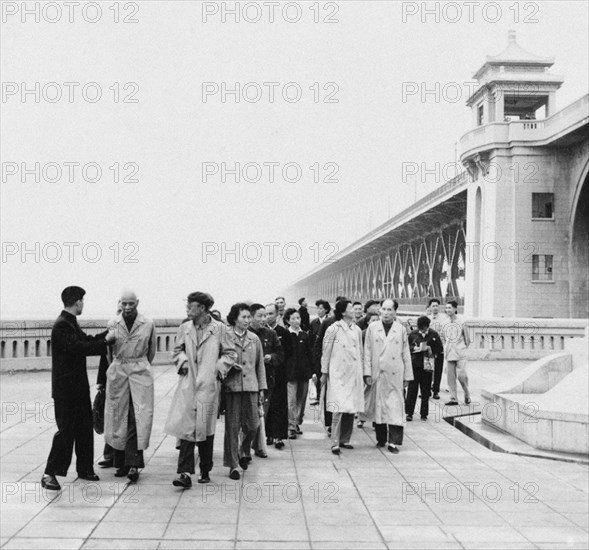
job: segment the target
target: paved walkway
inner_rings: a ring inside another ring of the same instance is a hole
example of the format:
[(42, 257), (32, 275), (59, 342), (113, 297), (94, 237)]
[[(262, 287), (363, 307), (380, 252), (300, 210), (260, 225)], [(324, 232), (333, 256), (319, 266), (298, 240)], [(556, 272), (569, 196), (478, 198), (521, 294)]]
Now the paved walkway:
[[(74, 466), (67, 478), (59, 478), (64, 490), (58, 494), (42, 490), (39, 483), (54, 431), (49, 372), (4, 374), (0, 377), (2, 404), (0, 460), (2, 488), (0, 543), (3, 549), (23, 548), (64, 549), (132, 548), (149, 549), (207, 548), (222, 549), (414, 549), (587, 549), (588, 545), (588, 468), (582, 465), (491, 452), (442, 420), (439, 409), (431, 412), (428, 423), (409, 422), (400, 455), (376, 448), (373, 429), (353, 430), (354, 448), (336, 457), (329, 452), (329, 441), (312, 411), (308, 409), (302, 436), (279, 451), (271, 447), (269, 459), (256, 459), (239, 482), (231, 481), (221, 463), (223, 423), (219, 422), (215, 446), (213, 483), (183, 491), (173, 487), (177, 456), (173, 441), (162, 432), (176, 378), (174, 367), (156, 367), (156, 411), (152, 440), (138, 484), (130, 485), (113, 476), (115, 470), (97, 470), (102, 481), (94, 483), (76, 480)], [(469, 367), (474, 401), (480, 384), (522, 366), (517, 362), (472, 363)], [(103, 437), (95, 436), (97, 462)]]

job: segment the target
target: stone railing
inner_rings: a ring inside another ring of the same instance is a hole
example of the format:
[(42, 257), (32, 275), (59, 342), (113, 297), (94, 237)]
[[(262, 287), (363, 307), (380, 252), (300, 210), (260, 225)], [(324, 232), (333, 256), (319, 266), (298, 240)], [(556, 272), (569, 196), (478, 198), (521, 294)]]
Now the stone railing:
[[(465, 319), (472, 341), (468, 351), (468, 357), (474, 360), (496, 359), (500, 360), (519, 359), (536, 359), (563, 350), (568, 339), (584, 336), (588, 321), (580, 319), (494, 318)], [(0, 326), (0, 337), (1, 349), (0, 370), (6, 372), (17, 370), (46, 370), (51, 368), (51, 333), (52, 321), (1, 321)], [(171, 360), (175, 334), (182, 319), (156, 319), (157, 339), (157, 352), (154, 364), (168, 364)], [(95, 334), (105, 330), (107, 320), (79, 321), (82, 328), (87, 334)], [(407, 311), (398, 311), (398, 318), (405, 322), (410, 318), (414, 327), (420, 314)], [(88, 366), (92, 368), (98, 365), (99, 357), (88, 357)]]
[[(21, 370), (46, 370), (51, 368), (51, 331), (54, 321), (44, 320), (34, 321), (24, 320), (0, 321), (0, 363), (2, 371)], [(181, 319), (154, 319), (157, 333), (155, 364), (164, 364), (170, 362), (174, 344), (174, 338)], [(92, 335), (106, 330), (107, 320), (80, 320), (79, 323), (83, 331)], [(98, 367), (99, 357), (88, 357), (87, 363), (89, 367)]]
[(524, 141), (536, 142), (540, 145), (544, 145), (568, 132), (575, 129), (589, 121), (589, 93), (544, 120), (520, 120), (508, 122), (498, 122), (486, 124), (470, 131), (463, 135), (460, 141), (461, 160), (474, 154), (491, 148), (504, 147), (513, 142)]
[[(472, 319), (464, 318), (469, 331), (471, 342), (466, 355), (473, 360), (498, 359), (496, 360), (538, 359), (565, 349), (566, 342), (572, 338), (584, 337), (589, 321), (585, 319), (551, 319), (529, 318), (480, 318)], [(399, 318), (403, 320), (411, 319), (414, 327), (418, 316), (423, 313), (404, 312), (399, 312)]]

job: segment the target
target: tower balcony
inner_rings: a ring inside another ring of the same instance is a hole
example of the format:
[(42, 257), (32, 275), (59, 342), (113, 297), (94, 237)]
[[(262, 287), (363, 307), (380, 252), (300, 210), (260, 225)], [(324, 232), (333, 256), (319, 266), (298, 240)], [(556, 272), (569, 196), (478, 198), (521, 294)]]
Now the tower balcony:
[(460, 140), (460, 159), (462, 163), (474, 155), (497, 148), (507, 148), (518, 145), (547, 145), (566, 135), (569, 135), (589, 122), (589, 93), (579, 99), (553, 115), (543, 120), (521, 120), (506, 122), (498, 122), (482, 125), (464, 134)]

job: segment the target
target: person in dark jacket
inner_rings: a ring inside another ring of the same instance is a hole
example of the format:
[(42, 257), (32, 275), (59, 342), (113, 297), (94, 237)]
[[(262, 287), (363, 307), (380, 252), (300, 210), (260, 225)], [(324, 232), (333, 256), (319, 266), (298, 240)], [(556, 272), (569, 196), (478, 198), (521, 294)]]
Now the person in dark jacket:
[(305, 297), (298, 299), (299, 307), (300, 305), (298, 312), (300, 316), (301, 321), (300, 326), (303, 331), (308, 332), (310, 328), (310, 316), (308, 310), (308, 306)]
[[(265, 393), (264, 398), (264, 429), (260, 426), (252, 444), (252, 447), (257, 457), (267, 458), (267, 455), (263, 449), (264, 440), (262, 438), (265, 431), (267, 433), (266, 421), (275, 384), (276, 371), (282, 367), (284, 360), (284, 353), (276, 332), (266, 326), (266, 308), (261, 304), (255, 303), (250, 306), (251, 316), (251, 322), (248, 329), (258, 336), (262, 344), (266, 374), (266, 381), (268, 388)], [(266, 440), (266, 444), (272, 444), (273, 440), (269, 443)]]
[(313, 347), (313, 372), (314, 382), (316, 386), (316, 400), (309, 405), (314, 406), (319, 404), (320, 399), (321, 385), (320, 386), (321, 369), (320, 356), (318, 360), (315, 347), (321, 328), (323, 322), (327, 317), (331, 309), (330, 303), (325, 300), (320, 299), (315, 302), (318, 316), (310, 322), (310, 328), (309, 333), (312, 349)]
[(421, 393), (420, 417), (422, 421), (426, 421), (429, 410), (429, 400), (436, 355), (443, 353), (443, 345), (439, 334), (430, 328), (430, 319), (426, 316), (422, 316), (417, 319), (417, 329), (410, 333), (408, 339), (410, 349), (414, 379), (409, 382), (405, 403), (405, 411), (408, 421), (412, 420), (417, 399), (418, 389)]
[(75, 285), (64, 289), (61, 295), (64, 308), (53, 327), (51, 336), (52, 350), (52, 397), (54, 401), (56, 423), (58, 430), (54, 436), (52, 446), (41, 482), (42, 487), (49, 490), (61, 490), (55, 476), (66, 476), (71, 463), (74, 444), (76, 452), (76, 467), (79, 478), (92, 481), (99, 480), (93, 469), (93, 458), (94, 444), (92, 410), (86, 363), (86, 356), (105, 355), (108, 343), (114, 341), (114, 333), (107, 331), (95, 336), (86, 335), (79, 326), (76, 317), (83, 312), (85, 290)]
[(312, 375), (312, 352), (309, 335), (303, 331), (300, 325), (301, 319), (299, 313), (294, 308), (290, 308), (285, 311), (283, 319), (290, 333), (290, 347), (289, 354), (286, 358), (286, 369), (288, 396), (289, 439), (294, 439), (303, 433), (300, 427), (303, 421), (309, 381)]
[[(276, 449), (282, 449), (285, 445), (283, 440), (287, 438), (288, 434), (288, 399), (286, 369), (284, 360), (275, 371), (274, 388), (265, 422), (267, 440), (267, 444), (272, 444), (273, 441)], [(283, 351), (285, 357), (290, 354), (290, 334), (286, 328), (278, 324), (278, 309), (274, 302), (266, 305), (266, 325), (275, 332)]]

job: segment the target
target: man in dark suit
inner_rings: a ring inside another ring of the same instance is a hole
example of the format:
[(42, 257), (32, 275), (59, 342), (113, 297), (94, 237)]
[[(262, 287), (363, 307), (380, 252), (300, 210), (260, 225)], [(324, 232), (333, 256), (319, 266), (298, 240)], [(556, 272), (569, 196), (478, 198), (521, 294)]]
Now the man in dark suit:
[(310, 317), (306, 300), (304, 297), (298, 300), (299, 306), (300, 306), (298, 312), (300, 316), (301, 320), (300, 326), (303, 331), (308, 332), (310, 327)]
[(53, 326), (51, 338), (52, 348), (52, 396), (54, 400), (55, 416), (58, 430), (54, 437), (44, 474), (41, 481), (42, 487), (51, 490), (61, 490), (55, 476), (66, 476), (71, 462), (73, 449), (75, 445), (78, 478), (93, 481), (99, 480), (93, 469), (93, 425), (89, 385), (86, 364), (86, 356), (106, 354), (107, 343), (114, 341), (114, 333), (104, 332), (95, 336), (86, 335), (78, 325), (76, 317), (83, 312), (85, 289), (75, 286), (65, 288), (60, 296), (65, 307)]
[(317, 360), (317, 354), (315, 350), (315, 344), (319, 335), (323, 321), (326, 319), (331, 309), (330, 304), (325, 300), (320, 299), (315, 302), (318, 316), (310, 322), (310, 331), (309, 331), (311, 343), (313, 350), (313, 373), (315, 377), (316, 390), (317, 394), (316, 400), (309, 405), (314, 406), (318, 405), (320, 400), (321, 388), (320, 383), (321, 371), (320, 356)]

